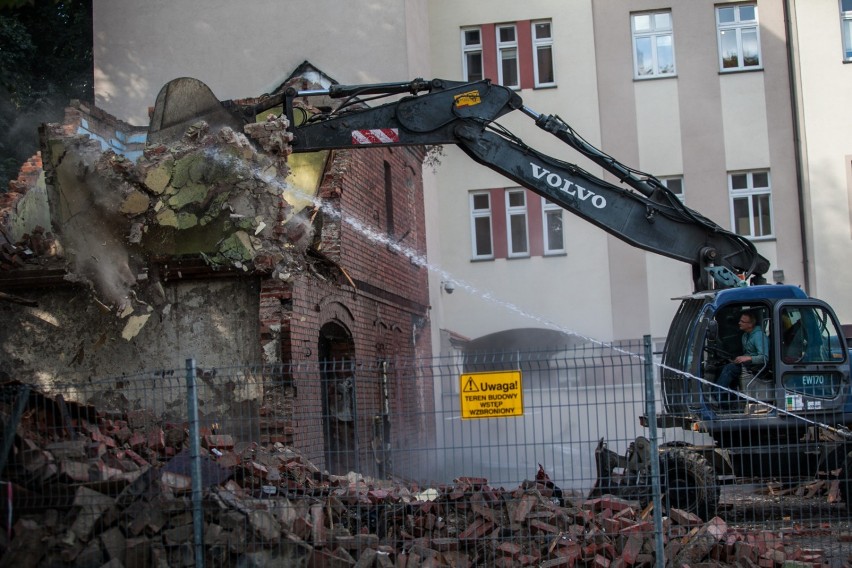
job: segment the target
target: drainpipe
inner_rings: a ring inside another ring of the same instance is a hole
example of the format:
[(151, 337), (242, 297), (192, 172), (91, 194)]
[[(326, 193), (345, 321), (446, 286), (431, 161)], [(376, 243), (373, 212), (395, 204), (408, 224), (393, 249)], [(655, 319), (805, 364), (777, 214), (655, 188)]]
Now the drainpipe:
[(800, 117), (800, 100), (798, 67), (796, 63), (796, 51), (793, 44), (798, 40), (793, 20), (796, 0), (784, 0), (784, 12), (788, 73), (790, 85), (793, 129), (795, 152), (796, 181), (799, 215), (800, 236), (802, 245), (802, 262), (805, 292), (809, 294), (810, 286), (810, 265), (807, 227), (809, 223), (805, 209), (805, 198), (804, 191), (806, 174), (804, 167), (806, 160), (806, 141), (802, 135), (802, 121)]

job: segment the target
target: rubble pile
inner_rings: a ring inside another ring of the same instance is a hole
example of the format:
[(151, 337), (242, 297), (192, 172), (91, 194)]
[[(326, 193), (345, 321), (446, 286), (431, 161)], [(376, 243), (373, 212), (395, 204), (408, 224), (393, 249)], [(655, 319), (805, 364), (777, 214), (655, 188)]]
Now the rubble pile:
[[(588, 499), (565, 497), (540, 468), (535, 478), (511, 490), (490, 487), (486, 479), (466, 477), (430, 489), (396, 481), (369, 479), (354, 473), (337, 477), (321, 471), (298, 452), (280, 442), (241, 442), (208, 426), (201, 433), (201, 484), (203, 492), (203, 540), (206, 565), (403, 567), (542, 566), (654, 566), (655, 539), (650, 507), (611, 496)], [(192, 483), (187, 425), (160, 421), (148, 411), (100, 411), (93, 406), (32, 393), (17, 429), (16, 443), (3, 477), (11, 482), (4, 518), (14, 518), (0, 561), (2, 566), (194, 566)], [(707, 521), (674, 508), (664, 520), (666, 561), (672, 565), (822, 566), (823, 552), (791, 545), (783, 532), (733, 530), (719, 517)], [(12, 414), (12, 402), (2, 404), (4, 426)]]
[[(168, 247), (180, 246), (179, 238), (164, 238), (161, 230), (170, 229), (181, 231), (209, 226), (216, 229), (217, 238), (211, 243), (198, 238), (192, 245), (201, 249), (176, 252), (204, 252), (212, 263), (231, 263), (241, 268), (243, 263), (250, 263), (262, 250), (276, 257), (262, 260), (264, 265), (273, 267), (286, 256), (285, 248), (290, 248), (300, 240), (287, 238), (294, 227), (286, 227), (302, 209), (309, 206), (311, 197), (294, 194), (284, 182), (289, 172), (286, 161), (289, 151), (286, 119), (278, 119), (255, 125), (248, 125), (246, 129), (267, 152), (259, 152), (245, 135), (226, 127), (216, 130), (201, 120), (191, 126), (180, 140), (168, 146), (161, 144), (146, 147), (142, 158), (135, 164), (109, 151), (91, 153), (92, 141), (85, 137), (65, 138), (62, 156), (51, 155), (52, 162), (61, 178), (68, 151), (79, 161), (72, 168), (77, 175), (81, 167), (95, 179), (88, 180), (91, 186), (109, 187), (108, 199), (121, 201), (114, 208), (101, 210), (102, 215), (113, 215), (116, 209), (125, 216), (126, 242), (134, 244), (140, 243), (161, 253), (169, 252)], [(204, 250), (205, 245), (217, 245), (211, 250)]]
[(53, 235), (40, 226), (36, 226), (30, 233), (25, 233), (18, 241), (13, 243), (6, 239), (0, 242), (0, 271), (7, 271), (24, 267), (30, 264), (44, 265), (48, 257), (56, 256), (57, 242)]
[(305, 270), (306, 252), (314, 240), (310, 220), (317, 212), (314, 196), (304, 194), (287, 183), (290, 134), (286, 118), (272, 118), (262, 123), (247, 125), (245, 134), (227, 126), (217, 127), (200, 120), (189, 127), (181, 138), (166, 144), (148, 145), (136, 162), (103, 148), (98, 140), (82, 135), (65, 126), (49, 125), (44, 159), (51, 210), (51, 218), (68, 263), (71, 280), (91, 284), (107, 306), (115, 306), (120, 314), (138, 297), (137, 311), (145, 314), (156, 301), (156, 293), (143, 293), (153, 265), (159, 262), (174, 262), (181, 258), (202, 258), (210, 268), (267, 274), (285, 281)]

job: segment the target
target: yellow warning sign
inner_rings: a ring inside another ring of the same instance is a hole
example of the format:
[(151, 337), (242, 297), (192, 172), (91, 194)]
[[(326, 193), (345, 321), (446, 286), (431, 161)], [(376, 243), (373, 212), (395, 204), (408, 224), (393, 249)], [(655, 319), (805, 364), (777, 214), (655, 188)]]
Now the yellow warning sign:
[(457, 107), (473, 106), (477, 105), (481, 103), (481, 99), (480, 94), (478, 90), (471, 90), (454, 96), (455, 103)]
[(460, 391), (462, 419), (509, 417), (523, 415), (522, 379), (520, 370), (509, 371), (460, 374)]

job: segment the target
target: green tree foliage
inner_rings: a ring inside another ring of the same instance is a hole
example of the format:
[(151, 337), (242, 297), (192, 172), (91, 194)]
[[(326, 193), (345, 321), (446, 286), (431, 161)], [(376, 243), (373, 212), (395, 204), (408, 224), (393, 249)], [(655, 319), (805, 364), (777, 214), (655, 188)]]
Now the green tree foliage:
[(7, 191), (7, 181), (15, 177), (21, 164), (38, 150), (38, 128), (41, 123), (61, 121), (65, 107), (71, 99), (93, 101), (93, 74), (91, 0), (0, 0), (0, 191)]

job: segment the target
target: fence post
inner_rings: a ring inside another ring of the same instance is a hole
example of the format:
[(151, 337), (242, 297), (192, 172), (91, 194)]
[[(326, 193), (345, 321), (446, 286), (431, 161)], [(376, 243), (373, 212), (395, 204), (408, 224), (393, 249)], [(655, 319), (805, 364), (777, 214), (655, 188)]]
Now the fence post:
[(651, 336), (646, 334), (643, 338), (644, 351), (645, 391), (645, 413), (648, 421), (651, 450), (651, 476), (656, 559), (656, 568), (664, 568), (665, 560), (663, 537), (660, 466), (656, 415), (653, 354)]
[(194, 536), (195, 566), (199, 568), (204, 568), (203, 523), (202, 498), (202, 482), (198, 411), (198, 405), (196, 385), (195, 359), (186, 359), (187, 398), (188, 410), (191, 466), (193, 519)]

